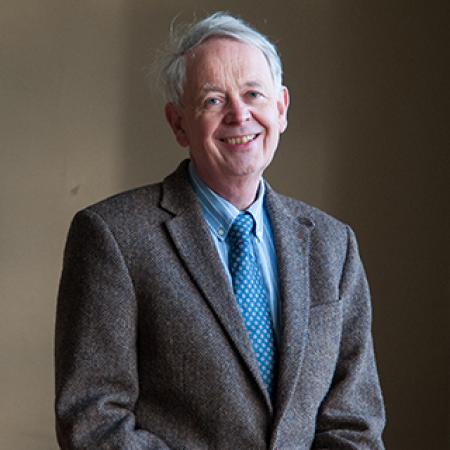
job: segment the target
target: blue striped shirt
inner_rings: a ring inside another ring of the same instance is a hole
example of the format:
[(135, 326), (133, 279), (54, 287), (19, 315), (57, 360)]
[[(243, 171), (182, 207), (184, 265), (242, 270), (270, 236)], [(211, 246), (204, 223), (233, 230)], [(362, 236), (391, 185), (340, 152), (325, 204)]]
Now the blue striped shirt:
[[(267, 290), (276, 338), (279, 340), (280, 333), (278, 289), (277, 262), (272, 230), (269, 217), (264, 203), (265, 185), (262, 179), (258, 191), (258, 195), (255, 201), (247, 210), (253, 217), (256, 225), (252, 241), (262, 273), (264, 282)], [(204, 217), (208, 225), (230, 283), (232, 283), (231, 276), (228, 265), (229, 244), (227, 238), (228, 232), (235, 218), (240, 212), (235, 206), (211, 190), (199, 177), (194, 168), (192, 163), (189, 163), (189, 174), (193, 188), (200, 202)]]

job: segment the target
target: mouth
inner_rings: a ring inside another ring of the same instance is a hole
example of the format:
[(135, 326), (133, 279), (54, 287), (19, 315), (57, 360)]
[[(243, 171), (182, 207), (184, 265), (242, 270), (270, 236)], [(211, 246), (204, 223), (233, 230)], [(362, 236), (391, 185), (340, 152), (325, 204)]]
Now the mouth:
[(255, 134), (250, 134), (246, 135), (229, 137), (220, 139), (222, 142), (233, 145), (239, 145), (246, 144), (256, 139), (259, 135), (259, 133)]

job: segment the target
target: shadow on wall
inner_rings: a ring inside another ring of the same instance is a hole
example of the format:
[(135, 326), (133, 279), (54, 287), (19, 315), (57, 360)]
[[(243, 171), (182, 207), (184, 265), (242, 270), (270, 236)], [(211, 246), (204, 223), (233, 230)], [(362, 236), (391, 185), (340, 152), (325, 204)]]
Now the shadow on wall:
[[(268, 173), (269, 181), (282, 192), (310, 202), (351, 224), (357, 233), (373, 293), (375, 314), (374, 331), (378, 360), (388, 411), (389, 424), (385, 435), (387, 448), (403, 450), (441, 449), (445, 447), (445, 427), (435, 426), (446, 415), (445, 340), (445, 297), (441, 291), (446, 282), (443, 243), (443, 235), (450, 224), (440, 208), (447, 203), (444, 197), (444, 144), (448, 143), (440, 117), (439, 91), (445, 80), (438, 63), (446, 41), (439, 33), (440, 13), (410, 2), (379, 2), (367, 3), (288, 2), (274, 13), (270, 2), (262, 2), (256, 14), (252, 5), (237, 6), (237, 2), (228, 3), (229, 10), (242, 16), (278, 42), (285, 63), (286, 81), (291, 91), (290, 127), (283, 139), (277, 156)], [(155, 49), (163, 45), (172, 18), (181, 12), (180, 21), (189, 21), (193, 10), (200, 16), (213, 9), (210, 2), (183, 4), (183, 10), (170, 5), (134, 1), (129, 8), (129, 59), (126, 67), (128, 83), (123, 116), (124, 132), (123, 176), (125, 185), (135, 186), (159, 180), (171, 171), (187, 153), (178, 147), (163, 117), (163, 100), (156, 90), (152, 93), (145, 87), (146, 64), (152, 60)]]
[(371, 4), (360, 10), (340, 5), (332, 25), (334, 54), (331, 58), (334, 77), (330, 81), (334, 101), (330, 111), (330, 130), (334, 149), (330, 176), (335, 185), (333, 200), (335, 213), (351, 222), (357, 230), (373, 293), (375, 317), (374, 331), (389, 420), (386, 435), (387, 446), (398, 449), (445, 449), (446, 431), (436, 425), (446, 414), (446, 348), (445, 297), (441, 291), (447, 282), (443, 246), (445, 226), (444, 172), (445, 164), (442, 143), (450, 141), (444, 137), (444, 123), (440, 121), (439, 107), (440, 87), (445, 82), (444, 73), (438, 66), (443, 41), (438, 34), (440, 16), (428, 8), (409, 4), (381, 2)]

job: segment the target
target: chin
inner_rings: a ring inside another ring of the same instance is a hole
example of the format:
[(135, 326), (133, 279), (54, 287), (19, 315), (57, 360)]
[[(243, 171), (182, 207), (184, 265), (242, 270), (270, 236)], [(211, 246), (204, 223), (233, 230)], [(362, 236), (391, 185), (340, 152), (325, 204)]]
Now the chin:
[(261, 153), (257, 154), (253, 153), (249, 153), (245, 154), (235, 154), (230, 157), (228, 157), (226, 163), (228, 167), (233, 168), (233, 171), (240, 172), (244, 174), (248, 174), (260, 171), (264, 169), (270, 162), (270, 160), (266, 161), (261, 157)]
[(242, 164), (232, 164), (228, 166), (228, 171), (230, 175), (238, 177), (248, 177), (252, 176), (259, 177), (262, 173), (264, 169), (261, 165), (255, 164), (246, 164), (240, 163)]

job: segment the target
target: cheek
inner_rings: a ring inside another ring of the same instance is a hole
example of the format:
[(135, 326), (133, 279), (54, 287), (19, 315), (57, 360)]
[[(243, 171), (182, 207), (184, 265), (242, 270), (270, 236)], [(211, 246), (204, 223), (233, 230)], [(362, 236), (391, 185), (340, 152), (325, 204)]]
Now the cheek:
[(264, 127), (266, 132), (265, 141), (266, 151), (270, 153), (274, 153), (278, 144), (281, 130), (279, 117), (276, 111), (275, 112), (272, 108), (266, 112), (266, 113), (262, 118), (261, 116), (260, 122)]
[(215, 122), (211, 120), (200, 120), (197, 126), (197, 134), (198, 138), (201, 142), (205, 142), (214, 140), (214, 134), (217, 128), (217, 126)]
[(274, 105), (270, 105), (260, 111), (258, 115), (258, 120), (261, 125), (266, 129), (268, 133), (274, 133), (278, 132), (279, 126), (279, 116), (276, 109)]
[(271, 142), (277, 141), (280, 133), (280, 128), (278, 118), (272, 115), (271, 117), (268, 117), (265, 126), (267, 137)]

